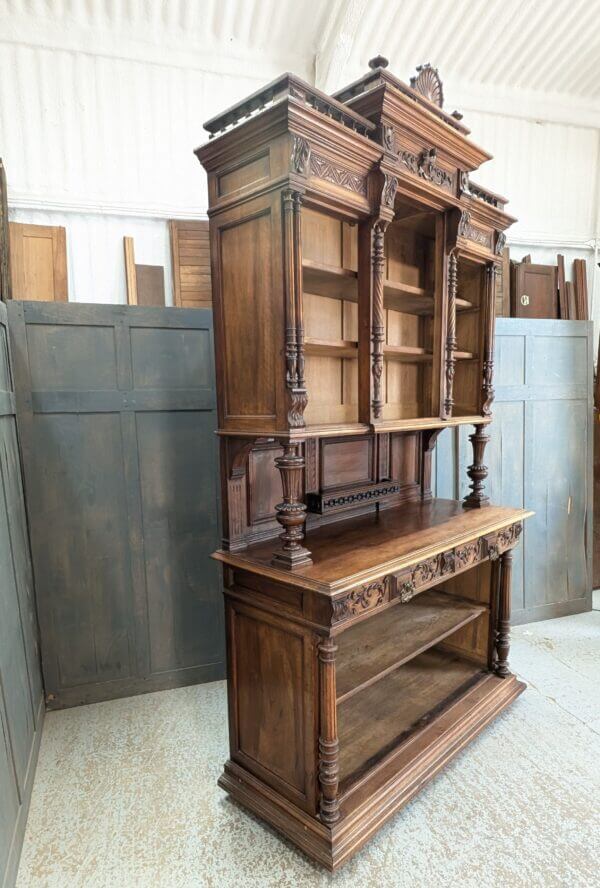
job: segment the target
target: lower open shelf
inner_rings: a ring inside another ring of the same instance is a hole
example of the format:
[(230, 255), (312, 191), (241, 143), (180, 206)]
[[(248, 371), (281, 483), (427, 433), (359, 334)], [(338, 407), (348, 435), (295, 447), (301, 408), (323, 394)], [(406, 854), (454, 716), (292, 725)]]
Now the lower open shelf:
[(417, 656), (364, 691), (353, 696), (338, 706), (338, 724), (340, 781), (342, 792), (399, 744), (410, 732), (424, 724), (483, 674), (483, 667), (454, 653), (438, 648), (433, 648)]

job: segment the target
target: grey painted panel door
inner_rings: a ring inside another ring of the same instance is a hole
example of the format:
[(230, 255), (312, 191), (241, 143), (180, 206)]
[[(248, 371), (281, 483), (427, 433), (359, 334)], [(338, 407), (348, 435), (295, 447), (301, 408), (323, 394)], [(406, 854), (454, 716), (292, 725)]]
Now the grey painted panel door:
[[(491, 500), (496, 504), (530, 508), (537, 514), (526, 522), (521, 545), (515, 551), (512, 598), (513, 622), (555, 617), (591, 608), (592, 373), (592, 326), (589, 322), (499, 319), (496, 325), (496, 399), (485, 460), (490, 472), (485, 484)], [(437, 496), (463, 497), (468, 489), (466, 470), (473, 454), (468, 438), (472, 427), (443, 431), (436, 449), (435, 477)]]
[(43, 702), (31, 565), (23, 495), (21, 471), (17, 444), (14, 400), (6, 323), (6, 307), (0, 302), (0, 885), (12, 886), (15, 880), (36, 762), (43, 712)]
[(208, 557), (218, 544), (218, 478), (215, 435), (216, 422), (213, 359), (212, 314), (209, 310), (39, 303), (20, 303), (9, 307), (16, 371), (18, 420), (21, 434), (48, 706), (58, 707), (219, 678), (224, 676), (224, 637), (217, 565)]

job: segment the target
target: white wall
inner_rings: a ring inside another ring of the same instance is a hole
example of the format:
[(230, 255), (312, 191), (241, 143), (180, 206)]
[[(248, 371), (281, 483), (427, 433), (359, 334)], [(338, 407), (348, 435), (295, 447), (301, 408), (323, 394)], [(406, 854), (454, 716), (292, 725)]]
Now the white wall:
[[(134, 236), (137, 262), (165, 265), (168, 299), (172, 300), (167, 218), (204, 218), (207, 200), (204, 172), (191, 151), (204, 140), (202, 122), (290, 67), (306, 79), (314, 78), (314, 47), (295, 45), (277, 4), (267, 4), (260, 32), (267, 40), (270, 26), (277, 37), (268, 52), (252, 42), (253, 19), (243, 24), (233, 14), (232, 0), (223, 0), (232, 20), (221, 22), (220, 43), (211, 38), (210, 21), (201, 46), (186, 37), (183, 20), (174, 40), (172, 28), (161, 42), (161, 17), (151, 21), (145, 34), (139, 20), (128, 27), (101, 18), (60, 24), (39, 18), (31, 5), (14, 4), (15, 12), (0, 29), (0, 152), (7, 170), (11, 219), (61, 225), (67, 228), (70, 298), (76, 301), (125, 302), (125, 284), (122, 235)], [(458, 84), (447, 107), (460, 107), (473, 138), (496, 156), (474, 179), (510, 198), (508, 210), (520, 219), (508, 234), (515, 258), (531, 252), (534, 261), (553, 261), (557, 250), (565, 253), (568, 274), (575, 255), (593, 260), (598, 234), (598, 176), (599, 130), (589, 125), (570, 125), (490, 111), (480, 94), (475, 102), (466, 92), (463, 106)], [(600, 316), (600, 282), (588, 260), (595, 305)], [(66, 2), (55, 9), (81, 8)], [(179, 3), (179, 10), (203, 8)], [(312, 0), (314, 10), (327, 7)], [(111, 6), (98, 5), (108, 16)], [(42, 13), (49, 7), (38, 0)], [(214, 20), (217, 7), (210, 3)]]

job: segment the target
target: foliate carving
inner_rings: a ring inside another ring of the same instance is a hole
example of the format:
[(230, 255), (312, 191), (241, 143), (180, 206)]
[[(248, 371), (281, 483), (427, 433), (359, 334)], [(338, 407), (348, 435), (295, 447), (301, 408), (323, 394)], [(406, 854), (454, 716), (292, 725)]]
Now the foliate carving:
[(454, 188), (454, 179), (450, 173), (437, 165), (436, 161), (437, 157), (437, 151), (434, 147), (430, 149), (423, 151), (420, 155), (416, 155), (406, 150), (402, 150), (398, 156), (401, 163), (412, 173), (432, 182), (436, 185), (452, 192)]
[(454, 573), (456, 561), (454, 549), (449, 551), (442, 553), (440, 557), (441, 559), (440, 572), (442, 576), (445, 576)]
[(490, 247), (490, 236), (488, 232), (472, 224), (469, 211), (463, 210), (461, 216), (458, 227), (458, 235), (488, 248)]
[(309, 170), (310, 152), (310, 147), (308, 141), (304, 138), (297, 135), (293, 135), (292, 140), (292, 148), (290, 160), (292, 170), (300, 175), (307, 175)]
[(496, 255), (501, 256), (504, 250), (506, 243), (506, 233), (500, 230), (497, 234), (496, 243), (494, 251)]
[(436, 556), (418, 564), (412, 571), (412, 582), (416, 588), (432, 581), (440, 575), (441, 571), (441, 567), (440, 556)]
[(451, 417), (454, 403), (453, 396), (453, 386), (455, 373), (457, 341), (456, 330), (456, 306), (458, 271), (458, 263), (456, 253), (452, 252), (449, 257), (448, 278), (448, 308), (447, 331), (445, 348), (446, 352), (445, 361), (445, 385), (444, 416), (447, 418)]
[(455, 568), (457, 571), (476, 564), (482, 559), (482, 539), (478, 539), (455, 548), (454, 552), (455, 556)]
[(385, 601), (389, 599), (390, 577), (386, 576), (381, 580), (361, 586), (342, 597), (332, 602), (333, 610), (333, 621), (336, 622), (362, 613), (377, 607)]
[(401, 603), (408, 603), (417, 593), (416, 586), (412, 580), (408, 580), (398, 585), (395, 597), (399, 599)]
[(522, 532), (522, 523), (518, 522), (498, 532), (488, 543), (488, 555), (491, 561), (496, 560), (506, 551), (512, 548), (517, 544)]
[(318, 472), (318, 441), (314, 438), (308, 438), (305, 444), (305, 459), (306, 463), (305, 478), (305, 486), (307, 492), (317, 491), (319, 487)]
[[(382, 390), (383, 354), (385, 336), (384, 315), (384, 277), (385, 269), (384, 236), (388, 222), (380, 219), (375, 225), (373, 231), (372, 257), (373, 299), (373, 313), (371, 334), (372, 346), (372, 410), (374, 419), (381, 419), (383, 408)], [(397, 185), (397, 180), (395, 180), (394, 193)]]
[(367, 192), (367, 183), (365, 178), (355, 173), (343, 168), (334, 165), (328, 160), (316, 154), (311, 153), (310, 158), (310, 172), (317, 177), (359, 194), (366, 196)]
[(384, 205), (393, 209), (396, 191), (398, 185), (398, 181), (397, 177), (392, 176), (385, 174), (385, 179), (382, 197)]
[(434, 104), (441, 108), (443, 107), (443, 86), (437, 69), (432, 67), (429, 62), (424, 65), (417, 67), (417, 75), (410, 78), (410, 86)]
[(469, 194), (469, 177), (467, 171), (460, 170), (458, 178), (458, 195), (465, 194)]
[(392, 126), (384, 124), (382, 129), (383, 143), (385, 149), (390, 153), (394, 153), (395, 149), (395, 138), (394, 129)]

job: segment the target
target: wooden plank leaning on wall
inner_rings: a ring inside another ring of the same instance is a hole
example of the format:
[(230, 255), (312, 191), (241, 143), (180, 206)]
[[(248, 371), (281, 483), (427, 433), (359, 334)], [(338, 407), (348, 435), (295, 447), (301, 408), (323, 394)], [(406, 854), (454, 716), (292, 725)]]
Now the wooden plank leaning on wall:
[(173, 301), (175, 306), (190, 308), (210, 308), (212, 304), (212, 296), (209, 239), (209, 221), (169, 220), (173, 279)]

